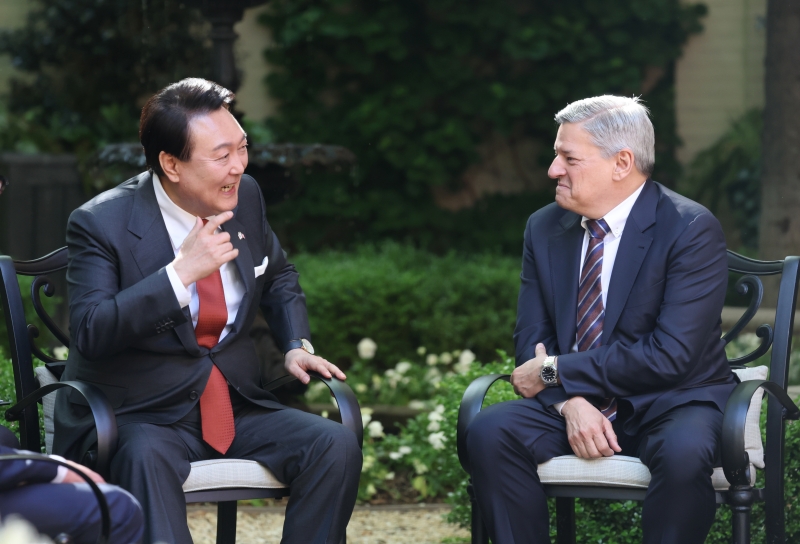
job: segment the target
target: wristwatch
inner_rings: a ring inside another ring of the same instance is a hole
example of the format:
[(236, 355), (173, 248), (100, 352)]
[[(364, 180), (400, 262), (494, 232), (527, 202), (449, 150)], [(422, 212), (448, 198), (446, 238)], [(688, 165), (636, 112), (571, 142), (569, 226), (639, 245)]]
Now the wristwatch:
[(545, 359), (540, 370), (540, 377), (545, 386), (550, 387), (558, 386), (558, 375), (556, 361), (556, 356), (547, 356)]
[(285, 354), (294, 349), (302, 349), (309, 353), (313, 355), (315, 352), (313, 347), (310, 341), (304, 338), (291, 340), (285, 347), (284, 354)]

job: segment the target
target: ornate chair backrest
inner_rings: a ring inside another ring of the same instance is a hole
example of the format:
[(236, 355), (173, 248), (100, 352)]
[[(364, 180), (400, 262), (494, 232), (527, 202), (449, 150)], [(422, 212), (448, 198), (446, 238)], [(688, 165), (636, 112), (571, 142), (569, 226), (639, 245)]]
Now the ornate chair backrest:
[[(751, 353), (729, 361), (732, 366), (739, 366), (757, 359), (765, 354), (772, 347), (769, 365), (769, 379), (785, 390), (787, 389), (798, 284), (800, 280), (800, 257), (793, 256), (781, 261), (759, 261), (728, 251), (728, 271), (744, 275), (736, 282), (736, 289), (742, 295), (750, 295), (749, 305), (740, 320), (723, 338), (727, 343), (734, 339), (754, 317), (763, 299), (763, 285), (759, 276), (780, 275), (780, 283), (773, 325), (761, 324), (755, 332), (761, 340), (760, 345)], [(768, 400), (766, 431), (765, 457), (766, 519), (767, 526), (772, 528), (766, 534), (775, 534), (776, 529), (782, 533), (783, 523), (783, 512), (785, 412), (779, 401), (771, 396)]]
[[(56, 294), (54, 284), (46, 275), (66, 269), (67, 263), (67, 248), (64, 247), (36, 260), (28, 261), (14, 261), (8, 256), (0, 255), (0, 295), (9, 339), (17, 400), (21, 399), (33, 392), (39, 387), (34, 375), (33, 366), (33, 356), (43, 361), (60, 376), (60, 369), (53, 367), (63, 363), (59, 360), (48, 355), (36, 344), (36, 340), (40, 335), (40, 331), (36, 325), (27, 323), (23, 302), (17, 275), (33, 276), (30, 293), (33, 308), (41, 321), (59, 342), (69, 348), (69, 337), (58, 326), (42, 304), (41, 292), (50, 298)], [(38, 414), (35, 404), (24, 411), (20, 421), (20, 441), (23, 448), (38, 452), (41, 446)]]

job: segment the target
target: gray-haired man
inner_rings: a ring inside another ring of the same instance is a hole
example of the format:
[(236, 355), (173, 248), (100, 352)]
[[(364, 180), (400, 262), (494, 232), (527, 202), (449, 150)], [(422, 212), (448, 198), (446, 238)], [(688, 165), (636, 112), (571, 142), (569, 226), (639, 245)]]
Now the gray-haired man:
[(571, 103), (555, 116), (559, 127), (549, 176), (557, 181), (556, 202), (532, 214), (526, 227), (515, 342), (517, 366), (511, 380), (522, 399), (492, 406), (480, 413), (468, 430), (467, 443), (474, 484), (481, 511), (494, 544), (550, 542), (546, 501), (536, 466), (556, 456), (573, 453), (582, 459), (621, 454), (640, 458), (653, 474), (642, 513), (645, 543), (703, 543), (713, 521), (716, 502), (710, 476), (717, 463), (722, 411), (736, 381), (727, 364), (720, 333), (720, 317), (727, 281), (725, 241), (718, 221), (706, 209), (649, 179), (654, 163), (654, 135), (647, 111), (635, 98), (600, 96)]

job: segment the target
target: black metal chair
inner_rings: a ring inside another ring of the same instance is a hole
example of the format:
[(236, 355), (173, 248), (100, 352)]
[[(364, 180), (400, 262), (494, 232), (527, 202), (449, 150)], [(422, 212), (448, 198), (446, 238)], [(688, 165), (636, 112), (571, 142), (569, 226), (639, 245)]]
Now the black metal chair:
[[(117, 446), (117, 427), (113, 409), (101, 391), (93, 385), (76, 381), (57, 382), (65, 363), (47, 354), (34, 342), (40, 333), (36, 326), (26, 322), (17, 275), (34, 276), (30, 296), (35, 310), (42, 322), (64, 346), (69, 347), (69, 337), (58, 326), (43, 306), (40, 291), (51, 298), (55, 293), (54, 283), (46, 276), (65, 269), (67, 265), (67, 248), (61, 248), (41, 258), (30, 261), (13, 261), (10, 257), (0, 255), (0, 295), (10, 339), (11, 357), (15, 379), (17, 403), (6, 411), (6, 420), (20, 422), (20, 439), (23, 449), (40, 452), (41, 445), (37, 402), (58, 389), (69, 386), (82, 394), (94, 415), (98, 439), (97, 449), (82, 461), (104, 476), (108, 475), (108, 468)], [(187, 503), (214, 502), (218, 504), (217, 544), (235, 543), (237, 501), (268, 498), (277, 499), (290, 495), (290, 488), (276, 479), (266, 468), (253, 461), (239, 460), (215, 460), (194, 463), (184, 488)], [(320, 374), (311, 372), (312, 377), (325, 382), (337, 402), (342, 423), (356, 434), (360, 446), (363, 442), (363, 428), (359, 405), (351, 388), (340, 380), (323, 378)], [(270, 392), (296, 379), (291, 376), (286, 376), (263, 386)], [(34, 357), (44, 362), (47, 373), (41, 367), (34, 372)], [(46, 406), (45, 426), (50, 415)]]
[[(723, 423), (722, 446), (722, 466), (718, 476), (723, 484), (715, 486), (717, 503), (730, 505), (732, 509), (732, 531), (734, 544), (750, 543), (750, 515), (753, 502), (765, 502), (766, 516), (766, 543), (785, 543), (784, 496), (784, 451), (785, 419), (800, 419), (800, 410), (786, 393), (798, 284), (800, 277), (800, 257), (791, 256), (781, 261), (758, 261), (728, 251), (728, 267), (731, 272), (743, 275), (736, 283), (737, 292), (750, 297), (749, 305), (737, 323), (723, 338), (727, 343), (736, 338), (755, 315), (763, 299), (763, 286), (758, 276), (781, 275), (774, 325), (764, 324), (758, 327), (756, 333), (761, 340), (760, 344), (751, 354), (728, 361), (743, 381), (734, 390), (726, 406)], [(562, 456), (539, 466), (539, 473), (547, 495), (556, 499), (558, 544), (572, 544), (576, 542), (574, 498), (625, 500), (644, 500), (649, 472), (637, 459), (620, 456), (595, 460), (574, 460), (587, 466), (601, 467), (603, 463), (627, 461), (644, 475), (640, 483), (606, 481), (599, 485), (591, 478), (562, 478), (553, 471), (546, 477), (547, 465), (573, 462), (570, 456)], [(467, 427), (481, 409), (484, 398), (491, 385), (499, 380), (509, 380), (509, 375), (494, 374), (481, 377), (471, 383), (465, 392), (460, 406), (457, 427), (458, 456), (463, 468), (468, 472), (465, 440)], [(761, 390), (769, 393), (766, 427), (765, 484), (763, 488), (754, 488), (755, 468), (746, 447), (745, 433), (749, 409), (751, 426), (760, 409)], [(478, 509), (471, 482), (468, 489), (472, 502), (472, 544), (488, 544), (489, 538)], [(766, 354), (771, 346), (769, 379), (751, 379), (759, 370), (743, 366)]]

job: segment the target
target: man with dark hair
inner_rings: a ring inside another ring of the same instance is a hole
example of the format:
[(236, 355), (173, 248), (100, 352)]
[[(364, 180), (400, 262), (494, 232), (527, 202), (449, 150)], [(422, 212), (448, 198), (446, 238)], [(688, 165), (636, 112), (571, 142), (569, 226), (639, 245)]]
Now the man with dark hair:
[[(354, 434), (342, 425), (279, 404), (275, 397), (261, 388), (259, 362), (248, 332), (259, 306), (279, 344), (284, 347), (286, 370), (307, 384), (309, 371), (344, 379), (344, 375), (335, 365), (313, 354), (303, 293), (295, 269), (287, 260), (266, 219), (264, 201), (255, 180), (242, 173), (247, 165), (247, 137), (228, 109), (233, 93), (202, 79), (187, 79), (164, 88), (146, 103), (141, 115), (140, 136), (150, 170), (95, 198), (72, 213), (68, 224), (70, 317), (72, 344), (63, 378), (93, 382), (105, 392), (115, 410), (119, 427), (119, 448), (111, 464), (111, 479), (137, 496), (145, 512), (145, 542), (190, 543), (182, 486), (194, 461), (217, 458), (251, 459), (264, 465), (292, 489), (284, 527), (283, 543), (338, 543), (342, 538), (356, 498), (362, 456)], [(79, 460), (94, 443), (90, 413), (77, 397), (58, 393), (54, 450), (70, 458)]]
[(547, 501), (537, 470), (539, 464), (570, 452), (585, 460), (620, 454), (639, 458), (651, 473), (642, 518), (644, 543), (701, 544), (710, 530), (716, 509), (711, 476), (718, 464), (723, 409), (737, 382), (726, 361), (720, 318), (727, 282), (726, 245), (720, 224), (708, 210), (649, 179), (654, 163), (654, 132), (646, 108), (635, 98), (600, 96), (572, 102), (555, 116), (559, 126), (549, 176), (557, 181), (556, 202), (535, 212), (529, 219), (525, 234), (515, 342), (517, 366), (510, 381), (523, 399), (493, 405), (479, 413), (467, 430), (467, 450), (479, 508), (494, 544), (549, 542)]

